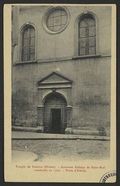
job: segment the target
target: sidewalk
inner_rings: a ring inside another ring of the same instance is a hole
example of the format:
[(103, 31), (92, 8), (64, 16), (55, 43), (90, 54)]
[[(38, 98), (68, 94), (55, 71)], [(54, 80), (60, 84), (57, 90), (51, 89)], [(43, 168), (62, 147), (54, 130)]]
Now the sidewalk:
[(42, 133), (30, 132), (16, 131), (12, 131), (12, 138), (13, 140), (22, 139), (20, 140), (24, 139), (29, 140), (35, 139), (33, 140), (57, 140), (55, 139), (64, 140), (74, 140), (78, 139), (87, 140), (100, 140), (107, 141), (111, 139), (107, 136), (101, 136), (85, 135), (77, 135), (71, 134), (73, 135), (69, 134), (50, 134)]
[(14, 150), (12, 152), (12, 159), (14, 163), (18, 162), (16, 163), (20, 162), (22, 163), (25, 162), (30, 162), (35, 161), (38, 157), (35, 153), (26, 151)]

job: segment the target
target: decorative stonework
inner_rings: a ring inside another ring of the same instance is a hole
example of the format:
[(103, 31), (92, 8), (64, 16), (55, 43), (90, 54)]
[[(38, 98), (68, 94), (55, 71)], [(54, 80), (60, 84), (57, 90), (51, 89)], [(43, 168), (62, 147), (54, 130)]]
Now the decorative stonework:
[(67, 108), (67, 127), (65, 131), (65, 133), (71, 134), (72, 132), (72, 106), (68, 105)]
[(43, 132), (44, 130), (43, 117), (44, 110), (44, 106), (41, 105), (37, 107), (37, 114), (38, 112), (37, 116), (38, 114), (37, 123), (39, 127), (40, 132)]
[(38, 83), (38, 88), (41, 89), (53, 89), (51, 90), (58, 88), (71, 88), (72, 86), (72, 81), (66, 77), (58, 73), (54, 72), (52, 72), (52, 73), (41, 79)]

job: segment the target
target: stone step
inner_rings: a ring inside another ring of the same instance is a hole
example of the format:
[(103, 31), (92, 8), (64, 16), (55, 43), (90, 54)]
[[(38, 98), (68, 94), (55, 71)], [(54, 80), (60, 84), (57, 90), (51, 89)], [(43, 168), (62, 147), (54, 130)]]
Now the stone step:
[(109, 140), (111, 139), (107, 136), (103, 136), (91, 135), (83, 135), (67, 134), (53, 134), (43, 133), (29, 132), (13, 131), (12, 134), (12, 139), (15, 140), (15, 139), (18, 140), (16, 139), (25, 140), (23, 139), (28, 140), (33, 140), (31, 139), (41, 140), (57, 140), (55, 139), (64, 140), (74, 140), (78, 139), (79, 140), (84, 140), (82, 139), (87, 140)]

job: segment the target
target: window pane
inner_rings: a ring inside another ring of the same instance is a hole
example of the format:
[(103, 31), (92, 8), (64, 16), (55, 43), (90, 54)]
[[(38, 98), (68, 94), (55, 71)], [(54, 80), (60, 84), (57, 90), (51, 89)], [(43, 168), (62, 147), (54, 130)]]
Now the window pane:
[(30, 47), (30, 53), (34, 53), (34, 48), (32, 47)]
[(61, 10), (61, 14), (62, 16), (66, 16), (66, 12), (63, 10)]
[(86, 37), (86, 28), (82, 27), (84, 28), (80, 28), (80, 39), (82, 37)]
[(81, 21), (80, 22), (80, 27), (87, 27), (87, 22), (86, 24), (85, 20)]
[(23, 54), (27, 55), (28, 53), (28, 49), (29, 48), (25, 47), (23, 49)]
[(30, 32), (30, 37), (34, 37), (35, 33), (33, 28), (29, 30)]
[(54, 25), (58, 25), (61, 24), (61, 20), (60, 17), (55, 17), (54, 20)]
[(62, 16), (61, 19), (61, 24), (65, 25), (67, 22), (67, 17), (66, 16)]
[(27, 28), (23, 33), (23, 37), (26, 38), (30, 37), (29, 36), (29, 33)]
[(58, 9), (59, 10), (54, 10), (53, 14), (52, 12), (53, 17), (59, 17), (61, 15), (61, 11)]
[(88, 26), (95, 26), (95, 23), (94, 19), (90, 18), (87, 19)]
[(23, 59), (25, 61), (29, 60), (27, 59), (27, 55), (24, 54)]
[(94, 26), (90, 27), (89, 28), (89, 36), (95, 36), (96, 35), (96, 31)]
[(34, 46), (35, 44), (35, 38), (31, 38), (30, 41), (30, 46)]
[(89, 49), (89, 53), (90, 55), (95, 54), (95, 47), (90, 47)]
[(35, 55), (36, 54), (32, 53), (30, 55), (30, 60), (34, 60), (35, 59)]
[(60, 25), (56, 26), (58, 25), (54, 26), (53, 31), (57, 31), (56, 32), (60, 30), (61, 26)]
[(80, 55), (85, 55), (86, 54), (85, 49), (86, 48), (80, 48)]
[(52, 17), (47, 20), (47, 25), (49, 26), (53, 26), (54, 24), (54, 19)]
[(29, 44), (29, 43), (28, 39), (24, 39), (23, 46), (28, 46)]
[(80, 39), (80, 47), (86, 47), (88, 40), (87, 38), (84, 38)]
[(93, 37), (89, 38), (89, 46), (95, 46), (95, 39), (96, 38)]

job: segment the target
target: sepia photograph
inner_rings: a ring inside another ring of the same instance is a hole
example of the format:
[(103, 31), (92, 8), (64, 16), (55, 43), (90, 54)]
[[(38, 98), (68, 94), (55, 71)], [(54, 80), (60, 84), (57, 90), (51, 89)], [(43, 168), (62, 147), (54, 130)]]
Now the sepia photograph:
[[(9, 65), (11, 72), (11, 104), (10, 121), (9, 128), (10, 136), (9, 140), (12, 163), (18, 171), (23, 171), (29, 163), (30, 169), (36, 173), (46, 174), (47, 172), (68, 174), (77, 173), (77, 180), (84, 182), (88, 180), (96, 181), (93, 175), (88, 179), (82, 179), (80, 174), (90, 174), (87, 169), (91, 169), (91, 175), (97, 170), (103, 171), (102, 177), (105, 173), (110, 171), (110, 177), (115, 168), (115, 162), (110, 163), (113, 169), (105, 167), (108, 167), (101, 162), (111, 162), (111, 153), (113, 145), (111, 141), (115, 141), (115, 121), (112, 109), (115, 105), (114, 101), (115, 91), (114, 87), (115, 85), (115, 65), (116, 61), (115, 54), (115, 35), (114, 30), (115, 24), (113, 18), (115, 15), (115, 9), (114, 5), (89, 5), (45, 4), (32, 5), (27, 4), (6, 5), (6, 9), (10, 6), (9, 10), (11, 16), (10, 18), (11, 31), (10, 42), (11, 46), (9, 46), (10, 50), (11, 61)], [(75, 181), (75, 179), (68, 179), (66, 176), (65, 181)], [(73, 162), (83, 162), (77, 165)], [(98, 178), (97, 182), (101, 181), (99, 174)], [(92, 162), (100, 161), (97, 165)], [(43, 181), (40, 177), (37, 181)], [(58, 164), (54, 167), (54, 162)], [(71, 165), (66, 163), (71, 161)], [(25, 175), (22, 179), (25, 180)], [(87, 161), (92, 163), (88, 164)], [(30, 178), (26, 178), (28, 181)]]

